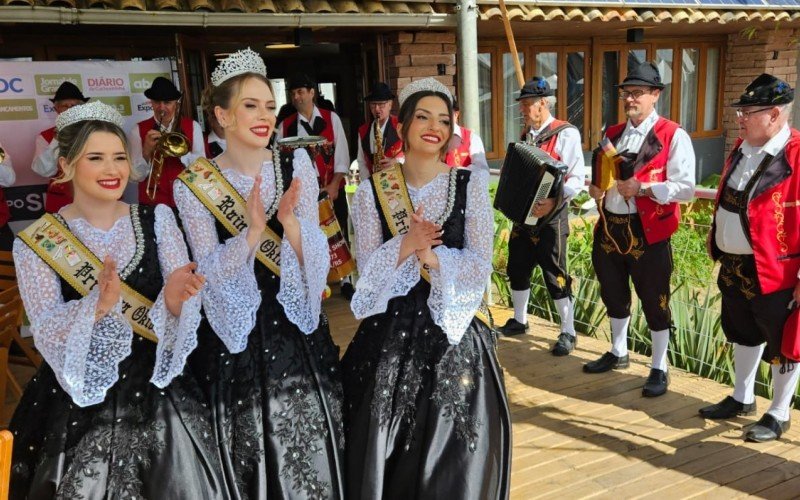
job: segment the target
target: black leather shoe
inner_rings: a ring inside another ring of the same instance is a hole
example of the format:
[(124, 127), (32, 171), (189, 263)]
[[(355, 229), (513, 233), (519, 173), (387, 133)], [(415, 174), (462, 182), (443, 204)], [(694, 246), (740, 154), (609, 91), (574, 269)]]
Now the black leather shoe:
[(719, 403), (704, 407), (699, 410), (700, 416), (706, 419), (728, 419), (740, 416), (748, 416), (756, 413), (756, 403), (745, 404), (737, 401), (732, 396), (728, 396)]
[(758, 422), (754, 425), (746, 432), (745, 437), (746, 441), (759, 442), (769, 442), (780, 438), (783, 433), (789, 430), (790, 426), (790, 421), (780, 421), (770, 414), (766, 413), (760, 418)]
[(351, 300), (355, 292), (355, 288), (352, 284), (348, 282), (343, 282), (340, 287), (340, 291), (343, 297), (347, 300)]
[(577, 343), (577, 337), (573, 335), (566, 332), (562, 332), (558, 337), (557, 341), (554, 346), (551, 352), (555, 356), (565, 356), (574, 350)]
[(665, 394), (670, 381), (668, 372), (652, 368), (647, 380), (642, 390), (642, 395), (645, 397), (656, 397)]
[(513, 336), (523, 334), (527, 332), (529, 328), (527, 323), (524, 324), (519, 322), (514, 318), (510, 318), (500, 330), (501, 333), (506, 336)]
[(629, 367), (629, 356), (625, 355), (621, 357), (616, 356), (610, 352), (606, 352), (597, 360), (583, 364), (583, 371), (587, 373), (601, 373), (609, 371), (613, 369), (623, 369)]

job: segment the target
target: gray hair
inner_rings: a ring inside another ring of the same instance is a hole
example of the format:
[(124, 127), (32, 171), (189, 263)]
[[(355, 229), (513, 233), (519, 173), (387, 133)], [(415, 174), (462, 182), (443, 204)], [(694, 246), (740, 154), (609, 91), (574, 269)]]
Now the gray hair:
[(554, 96), (547, 96), (541, 99), (543, 100), (547, 103), (548, 107), (551, 111), (555, 109), (556, 101), (556, 97)]

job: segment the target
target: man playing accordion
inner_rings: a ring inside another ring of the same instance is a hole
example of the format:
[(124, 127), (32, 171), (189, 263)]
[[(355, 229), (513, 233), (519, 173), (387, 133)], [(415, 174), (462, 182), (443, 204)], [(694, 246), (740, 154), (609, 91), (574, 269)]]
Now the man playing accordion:
[[(612, 349), (597, 360), (585, 364), (583, 368), (586, 373), (600, 373), (628, 367), (627, 334), (630, 321), (631, 294), (629, 281), (633, 280), (651, 335), (653, 356), (650, 374), (643, 388), (643, 396), (653, 397), (665, 394), (669, 382), (666, 357), (671, 327), (669, 304), (672, 267), (670, 237), (677, 229), (680, 218), (679, 202), (692, 200), (695, 183), (695, 156), (689, 135), (678, 124), (658, 115), (655, 109), (661, 90), (665, 88), (655, 64), (647, 62), (631, 70), (619, 87), (619, 95), (629, 121), (606, 128), (605, 137), (615, 148), (624, 168), (633, 174), (625, 180), (619, 180), (606, 192), (594, 185), (599, 182), (594, 177), (588, 193), (597, 200), (601, 218), (596, 228), (592, 253), (592, 261), (601, 289), (601, 297), (610, 317), (612, 334)], [(593, 157), (601, 158), (601, 152)]]
[(563, 200), (560, 206), (556, 207), (557, 198), (547, 198), (537, 202), (533, 214), (540, 218), (557, 211), (548, 223), (534, 228), (515, 223), (509, 243), (509, 256), (507, 270), (512, 290), (514, 314), (500, 330), (506, 335), (517, 335), (527, 331), (527, 306), (530, 293), (530, 280), (535, 265), (541, 266), (548, 291), (555, 302), (561, 321), (561, 332), (552, 350), (553, 355), (566, 356), (574, 349), (576, 342), (573, 314), (573, 300), (571, 290), (571, 280), (566, 267), (567, 237), (569, 233), (567, 203), (583, 186), (585, 176), (580, 134), (576, 128), (567, 122), (555, 119), (550, 112), (555, 102), (554, 92), (543, 77), (535, 77), (524, 85), (519, 96), (520, 110), (525, 120), (527, 129), (521, 139), (538, 147), (554, 158), (566, 164), (568, 169), (563, 185)]

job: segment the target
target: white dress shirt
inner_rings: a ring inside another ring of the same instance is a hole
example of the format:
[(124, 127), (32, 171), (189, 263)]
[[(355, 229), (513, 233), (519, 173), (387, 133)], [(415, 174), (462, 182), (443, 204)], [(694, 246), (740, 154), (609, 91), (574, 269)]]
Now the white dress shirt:
[[(745, 140), (739, 148), (743, 156), (732, 172), (726, 185), (738, 191), (743, 191), (752, 178), (755, 172), (767, 154), (775, 156), (784, 148), (791, 135), (788, 123), (774, 136), (761, 147), (752, 146)], [(716, 226), (715, 241), (719, 249), (730, 254), (753, 254), (753, 250), (745, 234), (739, 214), (726, 210), (720, 206), (717, 210), (715, 217)], [(752, 190), (748, 195), (748, 201), (752, 195)]]
[[(674, 202), (690, 202), (694, 196), (695, 180), (695, 155), (689, 135), (680, 127), (675, 133), (671, 142), (666, 167), (667, 181), (648, 184), (653, 193), (653, 200), (662, 205)], [(616, 146), (617, 152), (638, 153), (646, 137), (659, 118), (654, 109), (649, 116), (637, 127), (633, 126), (629, 120)], [(605, 209), (612, 213), (619, 214), (637, 213), (635, 197), (630, 198), (627, 203), (614, 184), (605, 195)]]
[[(335, 112), (330, 111), (333, 130), (334, 144), (334, 173), (341, 173), (347, 175), (349, 172), (349, 151), (346, 137), (341, 120)], [(317, 106), (314, 106), (310, 122), (305, 118), (302, 113), (297, 113), (298, 120), (297, 133), (297, 137), (305, 137), (310, 136), (300, 122), (305, 122), (312, 126), (316, 117), (322, 118), (321, 114)], [(276, 130), (276, 140), (283, 139), (282, 130), (282, 126)]]
[[(568, 127), (558, 133), (555, 146), (554, 151), (568, 167), (567, 175), (565, 179), (563, 188), (565, 201), (567, 201), (585, 188), (585, 168), (580, 135), (577, 129), (573, 127)], [(535, 140), (542, 132), (547, 127), (556, 119), (551, 115), (542, 125), (538, 130), (531, 127), (528, 133), (531, 139)]]
[[(474, 171), (478, 171), (489, 172), (489, 167), (486, 158), (485, 148), (480, 135), (471, 130), (469, 151), (471, 163), (467, 168)], [(461, 128), (458, 124), (454, 124), (454, 133), (449, 143), (448, 150), (456, 149), (461, 146), (463, 133)]]
[(56, 151), (58, 143), (55, 137), (49, 144), (41, 134), (36, 135), (34, 158), (31, 168), (34, 172), (43, 177), (48, 178), (55, 176), (57, 172), (57, 162)]
[[(143, 143), (139, 131), (139, 125), (137, 124), (129, 131), (127, 135), (131, 159), (131, 172), (130, 179), (133, 181), (140, 181), (146, 178), (150, 170), (150, 162), (143, 157)], [(191, 149), (189, 153), (180, 158), (181, 161), (184, 166), (189, 166), (194, 159), (205, 156), (205, 148), (202, 129), (198, 122), (192, 120), (193, 128), (193, 132)]]

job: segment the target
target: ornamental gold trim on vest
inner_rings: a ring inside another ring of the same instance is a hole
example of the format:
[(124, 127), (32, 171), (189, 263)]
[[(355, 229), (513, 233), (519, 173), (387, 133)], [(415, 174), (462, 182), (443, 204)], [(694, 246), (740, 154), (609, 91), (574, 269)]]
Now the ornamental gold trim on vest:
[[(408, 222), (414, 210), (408, 191), (406, 182), (402, 173), (401, 165), (397, 164), (372, 175), (377, 197), (382, 212), (392, 235), (406, 234), (410, 227)], [(491, 328), (491, 322), (485, 302), (483, 300), (480, 309), (475, 313), (476, 318)], [(427, 269), (420, 267), (420, 275), (426, 281), (431, 284), (431, 278)]]
[[(18, 237), (24, 242), (50, 267), (73, 288), (85, 298), (99, 282), (99, 276), (103, 269), (103, 264), (73, 233), (52, 214), (47, 214), (19, 233)], [(121, 285), (122, 314), (137, 334), (153, 342), (158, 342), (149, 314), (154, 304), (123, 281)]]
[[(246, 217), (247, 209), (245, 200), (214, 165), (205, 158), (199, 158), (188, 167), (178, 177), (192, 192), (206, 208), (225, 228), (234, 237), (247, 228)], [(255, 258), (276, 275), (280, 277), (280, 255), (282, 238), (267, 226), (260, 238), (256, 251)]]

